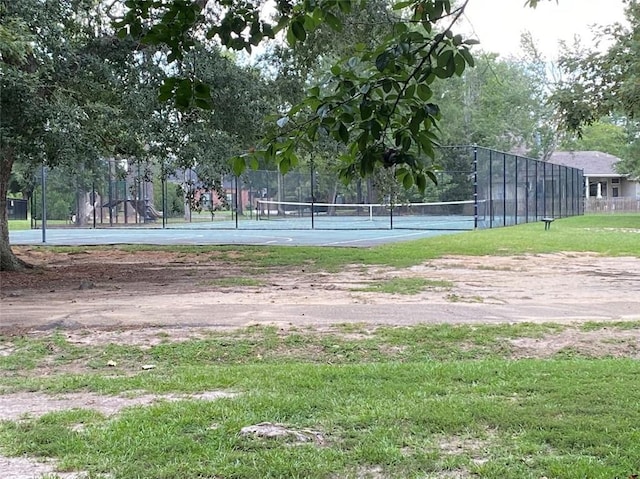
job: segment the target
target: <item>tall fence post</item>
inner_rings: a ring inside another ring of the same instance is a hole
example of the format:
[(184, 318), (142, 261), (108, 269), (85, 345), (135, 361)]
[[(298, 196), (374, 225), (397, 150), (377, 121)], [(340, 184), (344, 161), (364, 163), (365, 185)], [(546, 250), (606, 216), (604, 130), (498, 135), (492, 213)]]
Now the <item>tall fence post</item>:
[(235, 228), (238, 229), (239, 225), (239, 176), (235, 176), (235, 203), (234, 207), (235, 211)]
[(474, 230), (477, 230), (478, 226), (478, 150), (477, 145), (473, 145), (473, 168), (474, 182), (473, 186), (474, 190), (473, 196), (474, 200)]
[(519, 212), (518, 203), (518, 179), (519, 175), (518, 166), (518, 157), (517, 154), (514, 158), (514, 171), (515, 175), (514, 194), (514, 224), (517, 225), (518, 223), (518, 210)]
[(315, 180), (315, 172), (314, 163), (312, 159), (310, 162), (310, 179), (311, 185), (310, 183), (311, 205), (311, 229), (315, 228), (314, 217), (315, 205), (314, 207), (315, 201), (315, 186), (314, 188)]
[(504, 153), (502, 154), (503, 158), (502, 178), (503, 192), (503, 226), (507, 226), (507, 199), (506, 176), (506, 169), (507, 165), (506, 158), (506, 154)]
[(489, 193), (489, 229), (493, 228), (494, 211), (493, 198), (493, 150), (489, 150), (489, 183), (488, 187)]
[(524, 222), (527, 223), (529, 222), (529, 162), (528, 158), (524, 158), (525, 162), (525, 175), (524, 194), (525, 198), (524, 199)]
[(41, 176), (42, 198), (42, 219), (41, 223), (42, 229), (42, 243), (46, 243), (46, 237), (47, 215), (46, 190), (46, 167), (43, 161), (41, 168)]

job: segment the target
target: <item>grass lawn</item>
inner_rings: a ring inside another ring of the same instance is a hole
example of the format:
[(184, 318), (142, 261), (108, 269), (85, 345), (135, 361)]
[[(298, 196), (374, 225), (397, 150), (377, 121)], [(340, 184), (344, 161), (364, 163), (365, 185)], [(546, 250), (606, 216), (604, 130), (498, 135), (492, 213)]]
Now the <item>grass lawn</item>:
[[(90, 478), (128, 479), (299, 478), (570, 478), (628, 478), (640, 473), (640, 370), (638, 337), (640, 321), (619, 323), (479, 325), (421, 325), (405, 328), (367, 328), (351, 324), (339, 325), (330, 334), (309, 328), (284, 332), (273, 328), (254, 328), (231, 333), (209, 332), (178, 343), (158, 331), (152, 344), (128, 344), (119, 340), (92, 344), (71, 341), (65, 331), (0, 337), (0, 395), (42, 393), (54, 396), (80, 392), (90, 398), (83, 407), (0, 422), (0, 452), (5, 455), (54, 458), (59, 471), (86, 471)], [(540, 223), (456, 235), (366, 249), (286, 247), (270, 248), (173, 247), (169, 249), (220, 253), (267, 268), (276, 265), (308, 264), (320, 269), (337, 270), (346, 264), (384, 264), (403, 267), (448, 254), (499, 255), (569, 251), (640, 256), (640, 215), (589, 216), (557, 220), (547, 232)], [(545, 358), (516, 355), (516, 341), (540, 341), (549, 336), (568, 333), (596, 335), (603, 330), (631, 333), (625, 354), (595, 356), (569, 346)], [(191, 394), (223, 390), (234, 395), (210, 401), (193, 397), (125, 408), (111, 417), (90, 409), (97, 396)], [(265, 422), (283, 425), (310, 440), (301, 443), (292, 436), (267, 439), (239, 433), (243, 427)], [(374, 285), (375, 290), (396, 292), (430, 285), (401, 283)], [(237, 284), (259, 284), (259, 279), (239, 278)]]
[[(321, 270), (336, 271), (349, 264), (379, 264), (394, 267), (409, 267), (430, 259), (450, 255), (512, 255), (563, 252), (589, 252), (613, 256), (640, 256), (640, 215), (591, 215), (567, 218), (555, 221), (550, 230), (546, 231), (540, 222), (509, 227), (447, 235), (412, 241), (393, 243), (370, 248), (334, 248), (299, 246), (246, 247), (228, 246), (169, 246), (165, 247), (132, 245), (121, 247), (128, 250), (163, 250), (193, 252), (204, 254), (212, 252), (226, 254), (236, 262), (245, 262), (253, 267), (265, 267), (303, 265)], [(59, 250), (66, 251), (79, 249), (66, 247)]]
[[(406, 478), (445, 477), (530, 478), (625, 478), (640, 471), (640, 411), (637, 386), (640, 382), (640, 366), (637, 360), (621, 358), (594, 359), (581, 356), (579, 351), (562, 351), (550, 359), (513, 359), (510, 349), (511, 338), (538, 338), (563, 331), (569, 326), (523, 324), (494, 326), (423, 326), (366, 330), (351, 325), (334, 334), (320, 334), (310, 329), (284, 334), (272, 328), (256, 328), (223, 335), (211, 333), (207, 337), (179, 343), (166, 342), (150, 347), (118, 345), (83, 346), (69, 343), (60, 332), (38, 339), (4, 338), (0, 345), (11, 348), (11, 354), (0, 357), (0, 392), (37, 391), (53, 394), (75, 392), (118, 395), (194, 393), (223, 390), (237, 395), (212, 401), (188, 399), (131, 407), (110, 418), (86, 408), (49, 413), (39, 418), (1, 422), (0, 443), (5, 454), (56, 458), (61, 471), (81, 470), (116, 478), (322, 478), (345, 477)], [(265, 422), (280, 424), (299, 431), (311, 431), (323, 440), (295, 443), (290, 438), (268, 439), (240, 435), (241, 428)], [(610, 325), (591, 323), (581, 329), (593, 332), (605, 327), (640, 331), (640, 321)], [(152, 364), (155, 368), (143, 371), (142, 364)], [(38, 374), (46, 366), (48, 375)]]

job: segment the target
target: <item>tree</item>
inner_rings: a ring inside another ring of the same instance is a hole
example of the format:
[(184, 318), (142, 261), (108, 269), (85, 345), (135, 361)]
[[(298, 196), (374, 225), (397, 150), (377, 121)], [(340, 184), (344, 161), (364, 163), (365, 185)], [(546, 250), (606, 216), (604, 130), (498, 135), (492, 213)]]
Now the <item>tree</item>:
[[(453, 34), (452, 27), (463, 12), (466, 2), (455, 9), (449, 0), (413, 1), (397, 2), (394, 8), (400, 13), (392, 26), (392, 33), (383, 38), (373, 50), (357, 44), (348, 55), (332, 66), (327, 77), (321, 84), (309, 89), (305, 99), (292, 107), (277, 120), (278, 132), (249, 154), (236, 158), (234, 169), (236, 173), (242, 172), (247, 162), (257, 164), (260, 159), (277, 160), (281, 171), (285, 172), (298, 163), (297, 149), (315, 143), (322, 134), (346, 146), (341, 172), (345, 180), (372, 174), (377, 167), (391, 168), (406, 187), (416, 184), (421, 190), (426, 186), (429, 163), (437, 137), (434, 132), (440, 115), (439, 107), (431, 101), (433, 83), (439, 78), (448, 78), (462, 73), (466, 66), (474, 63), (468, 48), (473, 42)], [(343, 25), (338, 15), (366, 6), (367, 2), (335, 0), (293, 2), (284, 0), (277, 3), (278, 24), (273, 25), (261, 19), (259, 10), (249, 2), (178, 1), (156, 2), (149, 0), (131, 0), (127, 2), (129, 10), (120, 26), (120, 35), (141, 36), (143, 42), (166, 45), (171, 49), (170, 58), (179, 60), (195, 45), (198, 32), (217, 38), (226, 47), (249, 50), (265, 37), (274, 37), (277, 32), (284, 31), (289, 45), (304, 42), (310, 33), (324, 23), (339, 31)], [(172, 79), (164, 90), (172, 94), (177, 105), (188, 105), (198, 100), (199, 79), (191, 78)], [(212, 19), (215, 12), (220, 21)]]
[[(574, 49), (567, 52), (560, 58), (560, 65), (567, 78), (552, 97), (561, 115), (563, 128), (570, 132), (576, 132), (578, 136), (583, 134), (585, 125), (590, 125), (612, 114), (622, 118), (628, 129), (638, 131), (635, 125), (640, 113), (640, 3), (636, 0), (628, 0), (624, 14), (629, 25), (617, 24), (604, 28), (602, 35), (612, 40), (612, 46), (604, 52), (580, 49)], [(626, 172), (640, 176), (640, 158), (637, 147), (631, 148), (623, 166)]]
[[(111, 102), (101, 103), (100, 108), (86, 108), (91, 102), (80, 102), (81, 84), (73, 81), (74, 48), (99, 45), (109, 51), (128, 44), (130, 62), (136, 52), (156, 46), (169, 63), (159, 90), (160, 99), (171, 102), (176, 109), (185, 113), (195, 106), (206, 111), (214, 107), (211, 89), (195, 70), (182, 68), (190, 52), (207, 37), (227, 48), (248, 51), (268, 38), (285, 38), (290, 45), (302, 43), (321, 25), (326, 24), (338, 31), (345, 27), (341, 15), (372, 5), (370, 0), (276, 0), (274, 21), (265, 20), (261, 7), (267, 2), (242, 0), (134, 0), (101, 2), (97, 0), (64, 0), (46, 3), (42, 11), (52, 15), (37, 20), (42, 4), (36, 0), (3, 1), (3, 25), (9, 25), (11, 41), (2, 45), (3, 79), (28, 73), (30, 65), (38, 65), (39, 74), (21, 81), (23, 104), (15, 111), (34, 124), (29, 144), (33, 151), (21, 153), (35, 161), (62, 151), (57, 142), (71, 137), (68, 132), (80, 132), (83, 138), (96, 137), (66, 150), (76, 163), (78, 149), (89, 146), (83, 155), (96, 158), (101, 151), (114, 151), (128, 122), (106, 121), (100, 110)], [(345, 181), (382, 170), (391, 174), (406, 188), (425, 189), (428, 177), (435, 178), (430, 168), (438, 138), (437, 131), (441, 113), (433, 95), (436, 82), (458, 76), (475, 63), (469, 49), (476, 42), (455, 34), (453, 28), (469, 0), (465, 0), (454, 6), (452, 0), (405, 0), (394, 3), (388, 34), (369, 46), (358, 42), (343, 53), (316, 85), (307, 89), (303, 99), (280, 113), (271, 134), (234, 159), (233, 170), (238, 173), (261, 162), (277, 163), (283, 173), (297, 164), (299, 152), (327, 136), (342, 146), (339, 169)], [(47, 115), (28, 115), (26, 102), (38, 98), (44, 101), (55, 100), (53, 111), (66, 113), (56, 116), (55, 129), (47, 129)], [(1, 238), (2, 268), (14, 268), (17, 264), (9, 246), (5, 218)], [(65, 78), (77, 91), (72, 94), (45, 81), (43, 65), (51, 71), (62, 73), (57, 77), (64, 85)], [(3, 171), (10, 171), (17, 151), (11, 142), (4, 142), (8, 147), (2, 151)], [(115, 24), (119, 41), (102, 23), (106, 16), (113, 16), (120, 5), (124, 14)], [(91, 117), (107, 126), (125, 127), (105, 137), (91, 129)], [(116, 102), (124, 96), (116, 88), (107, 88), (103, 93)], [(143, 146), (137, 137), (127, 144), (134, 151)], [(6, 198), (6, 182), (2, 178), (1, 197)], [(86, 29), (90, 22), (97, 22), (101, 28)], [(118, 109), (104, 109), (118, 117)], [(52, 3), (57, 12), (47, 12)], [(59, 61), (64, 68), (59, 69), (53, 60)], [(30, 52), (31, 44), (38, 46)]]
[(14, 2), (2, 0), (0, 4), (1, 27), (0, 36), (0, 101), (2, 116), (0, 124), (0, 162), (2, 167), (0, 177), (0, 267), (3, 271), (26, 266), (13, 255), (9, 245), (6, 212), (6, 197), (8, 182), (14, 164), (20, 163), (27, 172), (44, 162), (49, 166), (65, 164), (71, 173), (89, 172), (98, 166), (99, 159), (107, 154), (136, 148), (135, 134), (123, 134), (125, 130), (134, 131), (129, 122), (124, 122), (122, 112), (132, 107), (125, 103), (126, 96), (121, 94), (124, 75), (113, 73), (119, 69), (127, 69), (134, 49), (124, 41), (115, 41), (107, 36), (109, 23), (105, 22), (98, 2), (93, 0), (67, 0), (43, 3), (37, 0)]

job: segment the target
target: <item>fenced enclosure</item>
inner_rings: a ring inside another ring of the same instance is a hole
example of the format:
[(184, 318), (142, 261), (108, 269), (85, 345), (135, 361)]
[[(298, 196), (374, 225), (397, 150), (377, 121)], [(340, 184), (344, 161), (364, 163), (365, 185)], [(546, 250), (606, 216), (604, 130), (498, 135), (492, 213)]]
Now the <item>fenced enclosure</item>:
[(584, 182), (582, 170), (483, 148), (476, 148), (474, 152), (476, 157), (477, 173), (477, 195), (479, 202), (484, 202), (485, 227), (490, 228), (537, 221), (545, 217), (558, 218), (584, 214), (583, 191)]
[(339, 179), (337, 167), (329, 161), (317, 162), (311, 161), (286, 174), (275, 171), (247, 171), (239, 177), (228, 175), (221, 177), (216, 189), (209, 188), (199, 179), (197, 169), (179, 171), (163, 178), (147, 165), (134, 164), (117, 174), (113, 160), (104, 162), (104, 168), (87, 177), (61, 170), (42, 170), (36, 181), (31, 203), (32, 227), (38, 227), (44, 210), (50, 226), (83, 227), (182, 227), (260, 229), (371, 229), (468, 230), (500, 227), (536, 221), (546, 217), (556, 218), (583, 214), (583, 175), (579, 170), (480, 147), (440, 147), (433, 168), (438, 181), (430, 184), (422, 194), (416, 187), (405, 189), (396, 181), (393, 170), (380, 171), (372, 177), (345, 184)]

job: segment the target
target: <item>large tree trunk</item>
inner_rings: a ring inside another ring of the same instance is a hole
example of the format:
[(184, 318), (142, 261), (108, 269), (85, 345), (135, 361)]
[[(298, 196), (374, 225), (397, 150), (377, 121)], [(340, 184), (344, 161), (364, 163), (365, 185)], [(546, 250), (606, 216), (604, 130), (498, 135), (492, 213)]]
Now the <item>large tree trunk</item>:
[(31, 266), (26, 263), (15, 256), (10, 246), (9, 237), (7, 206), (7, 199), (8, 189), (12, 166), (14, 161), (12, 153), (5, 150), (0, 152), (0, 271), (15, 271), (24, 269)]

